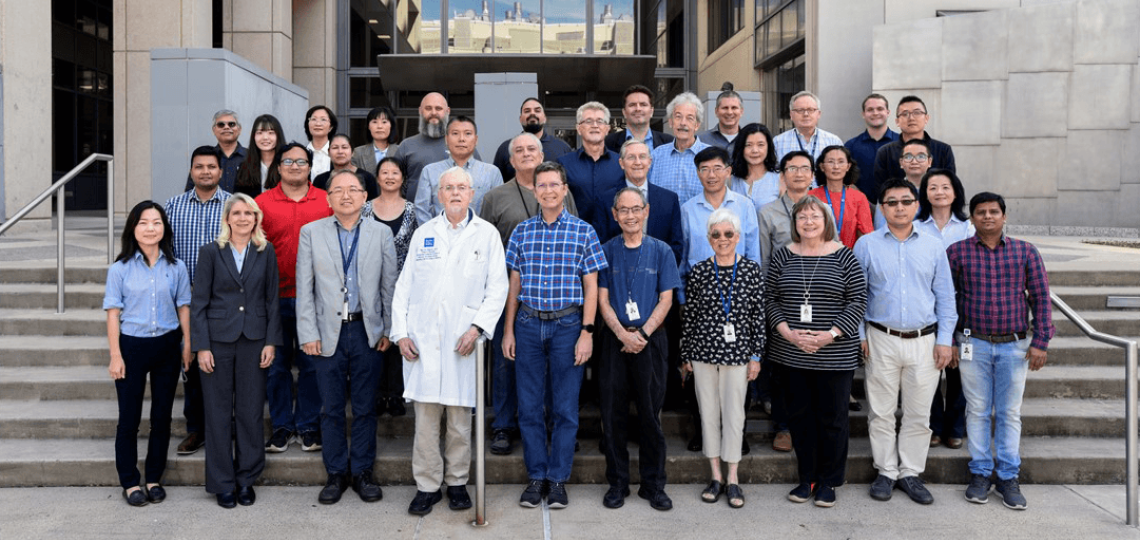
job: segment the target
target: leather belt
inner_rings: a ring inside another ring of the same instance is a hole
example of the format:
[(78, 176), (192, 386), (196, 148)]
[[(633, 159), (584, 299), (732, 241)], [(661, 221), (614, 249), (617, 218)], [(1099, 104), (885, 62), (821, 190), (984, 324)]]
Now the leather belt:
[(1023, 340), (1027, 337), (1027, 332), (1013, 332), (1015, 333), (1003, 334), (989, 334), (971, 333), (969, 337), (977, 338), (992, 343), (997, 344), (1006, 343)]
[(342, 324), (351, 322), (360, 321), (364, 320), (364, 316), (362, 312), (356, 312), (352, 313), (348, 313), (347, 318), (342, 318)]
[(555, 311), (544, 311), (536, 310), (524, 304), (520, 303), (519, 308), (520, 310), (540, 319), (541, 320), (555, 320), (571, 314), (581, 312), (581, 306), (577, 305)]
[(867, 321), (870, 326), (890, 335), (904, 339), (913, 339), (929, 335), (933, 333), (937, 330), (937, 324), (932, 324), (919, 330), (903, 331), (892, 329), (878, 323), (871, 321)]

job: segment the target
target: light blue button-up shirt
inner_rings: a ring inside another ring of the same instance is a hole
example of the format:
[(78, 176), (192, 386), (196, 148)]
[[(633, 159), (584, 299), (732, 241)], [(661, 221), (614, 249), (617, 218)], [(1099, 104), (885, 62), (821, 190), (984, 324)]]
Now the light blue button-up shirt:
[(244, 264), (245, 256), (249, 248), (249, 244), (247, 244), (245, 249), (239, 251), (234, 244), (230, 243), (229, 246), (235, 262), (235, 265), (239, 275), (242, 272)]
[[(416, 209), (416, 215), (418, 223), (426, 223), (443, 212), (444, 204), (438, 199), (438, 192), (440, 176), (449, 169), (456, 166), (455, 160), (449, 156), (447, 159), (426, 165), (423, 169), (419, 179), (414, 201)], [(504, 183), (501, 173), (497, 167), (470, 157), (463, 167), (472, 177), (473, 183), (473, 192), (469, 208), (478, 214), (481, 208), (482, 201), (487, 192)]]
[[(707, 236), (709, 218), (716, 209), (708, 202), (702, 193), (683, 204), (681, 208), (683, 230), (685, 239), (681, 271), (684, 276), (697, 263), (713, 256), (714, 252), (709, 243)], [(727, 189), (721, 207), (733, 211), (741, 221), (742, 236), (736, 247), (736, 252), (754, 261), (760, 261), (759, 230), (756, 211), (749, 198)]]
[(929, 216), (925, 221), (915, 220), (915, 227), (922, 227), (923, 231), (941, 237), (944, 247), (949, 248), (949, 246), (957, 242), (974, 236), (976, 231), (974, 225), (969, 221), (962, 221), (952, 214), (944, 229), (939, 230), (933, 216)]
[(149, 266), (141, 251), (127, 260), (115, 262), (108, 270), (103, 309), (120, 309), (120, 333), (135, 337), (157, 337), (178, 329), (180, 325), (176, 308), (189, 305), (191, 300), (190, 283), (185, 263), (177, 259), (172, 263), (162, 255), (153, 267)]
[[(863, 236), (855, 244), (854, 253), (863, 267), (868, 287), (868, 301), (865, 319), (896, 330), (913, 332), (937, 322), (936, 344), (950, 346), (957, 319), (954, 288), (945, 248), (940, 237), (916, 226), (906, 240), (900, 241), (885, 227)], [(864, 336), (864, 328), (860, 326), (860, 338)]]
[(753, 182), (751, 189), (746, 180), (735, 176), (731, 177), (729, 181), (729, 189), (735, 192), (749, 197), (757, 211), (765, 205), (779, 198), (779, 174), (775, 172), (769, 171), (763, 177)]
[[(348, 313), (355, 313), (361, 311), (357, 263), (361, 255), (358, 248), (346, 273), (345, 280), (346, 296), (348, 304)], [(360, 221), (364, 218), (360, 218), (352, 229), (345, 229), (341, 226), (339, 221), (334, 219), (333, 221), (337, 229), (342, 257), (347, 257), (351, 251), (354, 237), (354, 231), (360, 227)]]
[(652, 164), (648, 176), (648, 182), (672, 191), (678, 195), (679, 201), (687, 201), (703, 192), (703, 190), (694, 161), (696, 154), (710, 146), (698, 139), (687, 149), (683, 151), (677, 151), (675, 142), (660, 146), (651, 150)]

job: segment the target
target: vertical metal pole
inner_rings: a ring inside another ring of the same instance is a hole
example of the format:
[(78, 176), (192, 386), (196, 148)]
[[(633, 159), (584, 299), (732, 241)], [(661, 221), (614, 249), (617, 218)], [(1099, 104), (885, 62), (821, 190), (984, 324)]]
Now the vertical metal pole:
[(114, 238), (114, 196), (115, 192), (114, 185), (114, 163), (113, 158), (107, 161), (107, 263), (112, 265), (114, 258), (114, 247), (115, 243)]
[(476, 478), (475, 495), (475, 502), (476, 516), (471, 525), (478, 527), (482, 527), (487, 525), (485, 513), (486, 500), (485, 485), (485, 399), (484, 390), (485, 378), (484, 374), (487, 342), (484, 338), (480, 338), (476, 345), (476, 390), (475, 435), (475, 473)]
[(61, 185), (56, 192), (56, 215), (57, 237), (57, 314), (61, 314), (65, 312), (64, 293), (65, 274), (64, 270), (65, 244), (64, 228), (65, 222), (64, 185)]
[(449, 40), (448, 36), (450, 23), (449, 18), (449, 0), (441, 0), (441, 5), (440, 9), (441, 17), (440, 26), (441, 24), (440, 47), (441, 54), (449, 54)]
[(1126, 511), (1128, 525), (1134, 527), (1138, 525), (1138, 506), (1139, 502), (1137, 497), (1138, 487), (1140, 480), (1140, 473), (1137, 462), (1138, 438), (1137, 414), (1138, 410), (1137, 399), (1137, 346), (1135, 341), (1125, 348), (1126, 360), (1126, 447), (1127, 472)]

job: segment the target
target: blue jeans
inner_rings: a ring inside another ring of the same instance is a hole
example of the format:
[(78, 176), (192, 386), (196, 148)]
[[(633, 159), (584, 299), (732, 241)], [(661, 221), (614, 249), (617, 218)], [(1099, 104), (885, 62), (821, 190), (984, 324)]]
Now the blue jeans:
[[(584, 366), (574, 366), (574, 350), (581, 331), (581, 313), (573, 313), (554, 320), (542, 320), (520, 309), (513, 327), (516, 343), (516, 376), (518, 400), (518, 421), (524, 448), (524, 458), (529, 479), (564, 483), (569, 479), (572, 467), (578, 422), (578, 401)], [(553, 427), (549, 452), (547, 448), (546, 427), (543, 414), (547, 391), (546, 374), (550, 376), (551, 411)]]
[[(383, 366), (383, 354), (369, 345), (363, 320), (342, 324), (336, 349), (332, 356), (313, 358), (317, 373), (317, 383), (323, 405), (321, 410), (322, 452), (327, 474), (332, 475), (350, 473), (354, 475), (373, 468), (376, 457), (377, 441), (376, 437), (377, 425), (375, 410), (376, 395)], [(350, 449), (348, 445), (346, 430), (346, 388), (349, 384), (353, 420)]]
[(502, 349), (502, 335), (505, 323), (505, 313), (501, 317), (495, 329), (492, 341), (492, 367), (491, 376), (493, 392), (492, 399), (494, 414), (494, 418), (491, 428), (495, 430), (505, 429), (518, 430), (518, 423), (516, 417), (518, 410), (515, 369), (515, 362), (507, 359), (504, 355)]
[[(280, 317), (285, 345), (277, 349), (278, 353), (277, 358), (268, 369), (266, 389), (273, 431), (283, 428), (295, 433), (304, 433), (318, 430), (321, 401), (317, 386), (316, 371), (312, 359), (301, 351), (296, 332), (296, 298), (281, 298), (279, 302), (280, 308)], [(293, 379), (292, 370), (295, 364), (298, 370), (296, 396), (294, 402)]]
[[(1018, 478), (1020, 464), (1019, 447), (1021, 428), (1021, 407), (1028, 367), (1026, 355), (1031, 339), (998, 344), (971, 337), (973, 348), (972, 360), (960, 360), (959, 366), (962, 382), (962, 389), (967, 401), (967, 421), (968, 447), (971, 458), (968, 466), (971, 473), (989, 476), (995, 469), (1000, 480)], [(995, 454), (991, 454), (991, 410), (993, 415)], [(961, 344), (965, 338), (959, 334), (958, 339)]]

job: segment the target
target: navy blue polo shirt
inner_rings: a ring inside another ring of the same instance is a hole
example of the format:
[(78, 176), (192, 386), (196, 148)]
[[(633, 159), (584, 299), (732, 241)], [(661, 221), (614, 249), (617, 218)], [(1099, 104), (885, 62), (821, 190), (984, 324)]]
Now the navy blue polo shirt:
[[(622, 236), (615, 237), (604, 244), (603, 250), (610, 267), (598, 272), (599, 287), (609, 289), (609, 302), (624, 327), (642, 327), (656, 308), (660, 292), (681, 288), (682, 284), (674, 255), (668, 244), (644, 234), (640, 247), (630, 249), (626, 247)], [(625, 306), (630, 299), (637, 303), (639, 319), (630, 321)]]

